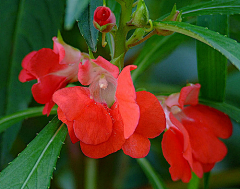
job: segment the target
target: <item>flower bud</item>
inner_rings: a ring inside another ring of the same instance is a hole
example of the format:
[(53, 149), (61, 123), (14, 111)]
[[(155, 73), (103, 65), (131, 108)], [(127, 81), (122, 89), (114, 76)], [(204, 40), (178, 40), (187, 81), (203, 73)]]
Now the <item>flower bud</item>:
[[(176, 6), (175, 4), (169, 16), (163, 19), (163, 21), (176, 21), (181, 22), (182, 20), (181, 16), (181, 12), (177, 10), (176, 11)], [(168, 30), (164, 30), (156, 28), (155, 28), (157, 32), (158, 35), (162, 35), (165, 36), (173, 34), (174, 32)]]
[(95, 28), (101, 32), (102, 32), (106, 33), (111, 31), (112, 29), (116, 24), (116, 20), (115, 16), (111, 10), (107, 7), (103, 6), (98, 6), (94, 12), (94, 17), (93, 24)]
[(138, 27), (143, 27), (147, 25), (149, 20), (149, 13), (146, 5), (144, 1), (145, 0), (139, 0), (138, 2), (136, 11), (133, 13), (131, 21), (128, 23), (134, 25)]

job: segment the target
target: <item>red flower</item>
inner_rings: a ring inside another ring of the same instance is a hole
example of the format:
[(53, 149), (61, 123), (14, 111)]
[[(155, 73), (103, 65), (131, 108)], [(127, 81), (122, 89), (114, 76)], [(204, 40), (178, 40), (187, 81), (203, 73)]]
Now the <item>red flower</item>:
[(37, 102), (41, 104), (46, 104), (43, 110), (43, 114), (49, 115), (50, 112), (55, 103), (52, 100), (52, 96), (54, 92), (61, 88), (65, 87), (68, 83), (77, 81), (78, 65), (80, 61), (83, 57), (80, 51), (68, 45), (61, 39), (53, 37), (54, 44), (53, 49), (45, 48), (41, 49), (38, 51), (34, 51), (30, 53), (23, 59), (22, 64), (23, 69), (19, 75), (19, 81), (24, 82), (32, 80), (37, 79), (37, 83), (32, 86), (32, 93), (34, 98)]
[(163, 100), (163, 106), (167, 121), (167, 131), (163, 134), (162, 146), (163, 154), (170, 165), (169, 171), (173, 180), (175, 181), (180, 179), (184, 182), (189, 182), (191, 175), (191, 169), (198, 177), (202, 178), (204, 172), (209, 172), (214, 167), (215, 163), (221, 161), (227, 153), (227, 149), (223, 142), (219, 141), (219, 137), (225, 139), (230, 137), (232, 133), (232, 125), (228, 116), (221, 112), (213, 108), (203, 105), (198, 104), (198, 96), (200, 88), (200, 84), (192, 85), (182, 88), (181, 93), (173, 94)]
[[(117, 67), (113, 65), (102, 57), (99, 57), (95, 60), (88, 60), (79, 64), (79, 81), (84, 85), (89, 85), (89, 87), (72, 87), (62, 89), (54, 93), (53, 98), (54, 102), (59, 106), (58, 111), (58, 118), (67, 124), (70, 137), (73, 143), (80, 141), (81, 148), (84, 154), (92, 158), (101, 158), (117, 151), (122, 148), (125, 153), (133, 157), (143, 157), (147, 155), (150, 149), (150, 143), (148, 138), (153, 138), (159, 135), (165, 129), (165, 120), (164, 113), (159, 102), (155, 96), (148, 92), (142, 91), (136, 93), (131, 78), (130, 71), (137, 66), (128, 66), (123, 69), (120, 75), (118, 75), (119, 71)], [(158, 120), (153, 116), (157, 116)]]
[(111, 10), (107, 7), (103, 6), (98, 6), (94, 12), (94, 17), (93, 24), (95, 28), (102, 32), (110, 32), (112, 29), (116, 24), (116, 20), (115, 16)]

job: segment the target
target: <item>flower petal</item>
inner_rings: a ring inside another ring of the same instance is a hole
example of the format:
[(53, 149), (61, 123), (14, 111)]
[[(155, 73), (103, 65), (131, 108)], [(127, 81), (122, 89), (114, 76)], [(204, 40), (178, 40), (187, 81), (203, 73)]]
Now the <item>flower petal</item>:
[(80, 145), (83, 153), (87, 156), (91, 158), (102, 158), (121, 149), (121, 148), (125, 141), (123, 131), (123, 125), (122, 120), (117, 107), (116, 102), (111, 108), (110, 113), (112, 117), (113, 121), (113, 129), (112, 133), (110, 137), (107, 141), (97, 145), (91, 145), (80, 142)]
[(53, 51), (58, 54), (59, 54), (59, 63), (62, 64), (70, 64), (79, 63), (81, 58), (81, 53), (78, 49), (74, 48), (71, 46), (67, 44), (62, 40), (60, 40), (56, 37), (52, 37), (54, 38), (52, 39), (54, 42)]
[(49, 102), (45, 104), (42, 114), (43, 112), (43, 116), (44, 115), (50, 116), (49, 115), (51, 111), (51, 110), (55, 104), (51, 99)]
[(137, 68), (136, 67), (136, 66), (131, 65), (125, 67), (120, 74), (118, 78), (118, 83), (116, 91), (116, 98), (119, 105), (119, 109), (123, 120), (124, 126), (124, 136), (126, 139), (130, 137), (132, 135), (136, 128), (139, 121), (140, 113), (139, 107), (136, 102), (136, 94), (134, 86), (131, 77), (130, 71)]
[(81, 114), (87, 104), (91, 103), (92, 100), (89, 98), (90, 94), (88, 88), (86, 88), (77, 86), (75, 87), (70, 87), (61, 89), (55, 92), (53, 96), (53, 100), (61, 109), (64, 113), (66, 117), (69, 121), (72, 121), (78, 118)]
[(201, 85), (199, 84), (194, 84), (196, 85), (191, 84), (190, 86), (183, 87), (180, 92), (179, 100), (177, 101), (179, 101), (179, 105), (182, 110), (183, 108), (183, 106), (186, 105), (197, 105), (198, 103), (198, 97)]
[(139, 106), (140, 110), (140, 117), (138, 125), (135, 131), (136, 132), (148, 138), (154, 138), (158, 136), (159, 134), (163, 132), (166, 126), (166, 121), (164, 112), (157, 98), (152, 94), (148, 92), (144, 91), (136, 92), (137, 96), (136, 101)]
[(96, 76), (97, 76), (97, 71), (96, 73), (93, 69), (93, 66), (90, 60), (88, 59), (82, 62), (80, 62), (79, 67), (78, 74), (78, 78), (79, 82), (83, 85), (90, 85), (93, 81)]
[[(109, 113), (107, 111), (103, 106), (103, 105), (99, 103), (95, 103), (93, 100), (87, 104), (86, 105), (80, 115), (74, 121), (73, 128), (74, 126), (74, 131), (76, 135), (80, 140), (86, 144), (90, 144), (95, 145), (105, 142), (108, 140), (112, 133), (112, 120)], [(79, 109), (75, 109), (76, 112)], [(78, 100), (81, 101), (81, 99)]]
[(25, 56), (22, 62), (22, 65), (23, 69), (21, 71), (19, 75), (19, 80), (22, 82), (24, 82), (36, 79), (36, 77), (30, 73), (28, 68), (29, 64), (29, 63), (31, 59), (37, 52), (38, 51), (35, 51), (31, 52)]
[(66, 117), (61, 109), (58, 107), (57, 114), (58, 112), (58, 119), (60, 120), (67, 125), (69, 135), (72, 142), (73, 143), (75, 143), (79, 141), (79, 140), (76, 136), (73, 129), (73, 123), (72, 121), (68, 121), (66, 118)]
[(195, 120), (182, 120), (183, 126), (187, 129), (189, 136), (192, 148), (192, 151), (195, 158), (199, 161), (206, 164), (209, 163), (214, 163), (219, 161), (223, 159), (227, 153), (227, 149), (223, 142), (222, 142), (206, 127), (202, 123)]
[(171, 175), (172, 180), (176, 181), (180, 179), (184, 182), (189, 182), (189, 181), (191, 177), (191, 170), (189, 165), (187, 161), (183, 156), (182, 151), (183, 153), (183, 136), (177, 129), (173, 128), (171, 128), (164, 133), (162, 141), (162, 148), (163, 154), (167, 161), (170, 165), (169, 171)]
[(123, 152), (127, 155), (128, 155), (133, 158), (141, 158), (146, 157), (150, 150), (150, 140), (149, 142), (148, 138), (136, 133), (135, 133), (129, 137), (126, 141), (122, 147)]
[(190, 118), (199, 122), (203, 123), (203, 126), (209, 129), (218, 137), (225, 139), (230, 137), (232, 133), (232, 124), (230, 118), (225, 114), (213, 108), (203, 105), (199, 105), (195, 106), (191, 106), (184, 108), (183, 112)]
[(57, 76), (51, 75), (47, 75), (45, 76), (40, 78), (38, 83), (34, 84), (32, 87), (32, 93), (34, 98), (37, 102), (41, 104), (45, 104), (52, 100), (52, 96), (54, 92), (61, 88), (66, 86), (67, 85), (66, 78), (64, 77)]
[(67, 67), (67, 65), (59, 64), (59, 58), (58, 54), (54, 53), (55, 52), (51, 49), (45, 48), (38, 50), (37, 52), (31, 59), (28, 66), (29, 70), (29, 72), (35, 76), (37, 78), (44, 76), (48, 74), (56, 72), (63, 69)]
[(108, 72), (112, 74), (115, 78), (117, 78), (119, 74), (119, 68), (111, 63), (107, 60), (100, 56), (99, 55), (97, 59), (92, 59), (92, 61), (98, 65), (103, 68)]

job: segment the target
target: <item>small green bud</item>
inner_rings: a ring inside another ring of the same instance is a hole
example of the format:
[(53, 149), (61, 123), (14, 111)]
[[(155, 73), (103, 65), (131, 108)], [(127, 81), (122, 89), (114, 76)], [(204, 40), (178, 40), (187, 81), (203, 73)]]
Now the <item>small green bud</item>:
[[(163, 19), (163, 21), (174, 21), (181, 22), (182, 20), (181, 15), (182, 15), (180, 11), (176, 10), (176, 4), (175, 4), (169, 16)], [(155, 29), (158, 35), (162, 35), (165, 36), (173, 34), (174, 32), (167, 30), (158, 29), (157, 26)]]
[(145, 3), (144, 0), (138, 0), (137, 8), (135, 12), (133, 13), (132, 18), (130, 22), (128, 24), (134, 25), (138, 27), (143, 27), (147, 25), (149, 20), (149, 12)]
[(140, 40), (144, 38), (142, 37), (146, 34), (145, 33), (144, 29), (140, 28), (137, 28), (132, 35), (128, 40), (126, 44), (128, 46), (134, 43), (135, 43)]

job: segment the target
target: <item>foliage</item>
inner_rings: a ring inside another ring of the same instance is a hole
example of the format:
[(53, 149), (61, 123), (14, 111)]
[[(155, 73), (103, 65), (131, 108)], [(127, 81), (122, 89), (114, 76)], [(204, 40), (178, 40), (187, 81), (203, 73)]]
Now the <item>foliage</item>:
[[(116, 28), (106, 35), (107, 46), (103, 48), (100, 43), (104, 36), (94, 28), (92, 22), (95, 8), (104, 4), (99, 0), (72, 0), (60, 1), (54, 0), (36, 1), (28, 0), (22, 1), (14, 0), (12, 1), (1, 1), (0, 11), (1, 15), (0, 23), (1, 27), (0, 35), (1, 45), (0, 57), (1, 61), (0, 78), (0, 151), (0, 188), (49, 188), (51, 183), (51, 188), (82, 188), (85, 179), (85, 188), (143, 188), (149, 184), (154, 188), (186, 188), (187, 186), (181, 183), (173, 183), (168, 172), (168, 166), (162, 156), (161, 145), (161, 137), (152, 140), (152, 148), (147, 158), (134, 160), (123, 156), (121, 151), (99, 160), (86, 159), (79, 150), (79, 144), (76, 146), (71, 143), (67, 134), (67, 127), (56, 118), (50, 119), (42, 116), (42, 107), (39, 107), (33, 99), (31, 93), (32, 82), (24, 83), (19, 83), (18, 76), (22, 68), (21, 63), (23, 58), (32, 51), (36, 51), (42, 48), (52, 48), (52, 37), (57, 36), (58, 30), (60, 30), (65, 41), (84, 52), (94, 53), (91, 55), (95, 57), (99, 55), (107, 58), (121, 69), (127, 64), (134, 64), (139, 67), (131, 73), (136, 89), (141, 90), (147, 90), (158, 96), (179, 92), (180, 88), (190, 82), (197, 82), (201, 83), (200, 103), (213, 107), (227, 114), (237, 126), (240, 119), (240, 95), (239, 90), (240, 50), (240, 16), (240, 0), (198, 0), (185, 2), (178, 0), (153, 0), (145, 1), (152, 19), (143, 28), (145, 34), (134, 38), (135, 42), (125, 40), (138, 35), (134, 31), (138, 28), (130, 22), (132, 12), (137, 9), (132, 7), (134, 0), (106, 0), (106, 5), (112, 10), (116, 17)], [(218, 185), (210, 181), (212, 177), (226, 175), (226, 169), (230, 170), (232, 178), (238, 178), (239, 162), (231, 151), (222, 163), (217, 164), (217, 168), (200, 179), (194, 174), (187, 188), (194, 189), (202, 185), (206, 188)], [(182, 22), (162, 20), (170, 14), (175, 2), (183, 20)], [(234, 181), (224, 176), (221, 181), (226, 185), (220, 187), (240, 187), (240, 182)], [(240, 138), (238, 134), (226, 143), (232, 149), (238, 149)], [(167, 31), (174, 34), (166, 36), (156, 35), (156, 30)], [(55, 106), (50, 115), (57, 115)], [(235, 159), (236, 166), (232, 164), (231, 159)], [(62, 158), (57, 162), (61, 150)], [(197, 61), (189, 62), (188, 57)], [(41, 132), (34, 138), (35, 133), (41, 130)], [(56, 165), (60, 168), (55, 171)], [(61, 145), (66, 141), (67, 145)], [(194, 77), (190, 77), (193, 72)]]

